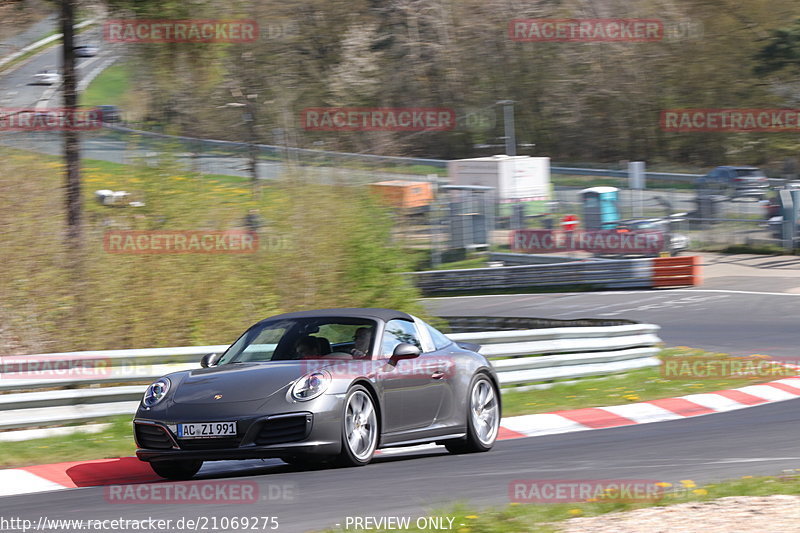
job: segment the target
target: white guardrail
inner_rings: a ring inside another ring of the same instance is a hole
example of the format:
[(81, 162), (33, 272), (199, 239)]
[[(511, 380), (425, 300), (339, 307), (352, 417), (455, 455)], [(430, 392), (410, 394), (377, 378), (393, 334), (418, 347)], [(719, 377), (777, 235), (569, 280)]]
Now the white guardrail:
[[(199, 360), (202, 355), (224, 351), (228, 345), (78, 352), (0, 357), (0, 430), (53, 426), (92, 420), (113, 415), (133, 415), (148, 382), (173, 371), (200, 368)], [(658, 365), (659, 326), (650, 324), (624, 324), (607, 326), (572, 327), (455, 333), (449, 335), (453, 340), (481, 344), (480, 352), (488, 357), (497, 371), (503, 387), (535, 384), (560, 379), (604, 375)], [(461, 322), (472, 320), (487, 323), (493, 320), (461, 318)]]

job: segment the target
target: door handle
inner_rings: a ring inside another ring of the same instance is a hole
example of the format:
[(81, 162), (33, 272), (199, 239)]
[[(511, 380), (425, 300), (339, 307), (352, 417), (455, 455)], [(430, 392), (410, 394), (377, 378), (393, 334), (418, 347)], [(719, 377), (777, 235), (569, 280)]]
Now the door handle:
[(441, 379), (446, 376), (445, 372), (441, 371), (436, 371), (438, 372), (434, 372), (431, 376), (431, 378), (436, 380)]

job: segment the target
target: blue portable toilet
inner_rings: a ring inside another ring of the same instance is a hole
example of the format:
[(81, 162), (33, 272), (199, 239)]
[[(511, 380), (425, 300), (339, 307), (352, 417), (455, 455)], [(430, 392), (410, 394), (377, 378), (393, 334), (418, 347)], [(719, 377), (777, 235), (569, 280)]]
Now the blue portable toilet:
[(618, 206), (618, 197), (619, 189), (615, 187), (603, 186), (598, 186), (585, 189), (580, 192), (580, 195), (583, 207), (583, 227), (588, 230), (612, 229), (615, 228), (620, 218)]

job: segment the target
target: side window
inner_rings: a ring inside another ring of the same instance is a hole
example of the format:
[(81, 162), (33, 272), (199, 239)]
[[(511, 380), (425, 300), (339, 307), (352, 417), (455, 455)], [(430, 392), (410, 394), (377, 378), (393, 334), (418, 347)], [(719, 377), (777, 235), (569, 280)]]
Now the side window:
[(422, 349), (414, 323), (409, 321), (396, 319), (389, 321), (386, 325), (383, 336), (381, 346), (381, 355), (387, 356), (391, 356), (396, 346), (402, 343), (407, 343), (415, 345)]
[(428, 330), (436, 350), (440, 350), (450, 345), (453, 341), (451, 340), (442, 333), (436, 329), (431, 326), (426, 324)]

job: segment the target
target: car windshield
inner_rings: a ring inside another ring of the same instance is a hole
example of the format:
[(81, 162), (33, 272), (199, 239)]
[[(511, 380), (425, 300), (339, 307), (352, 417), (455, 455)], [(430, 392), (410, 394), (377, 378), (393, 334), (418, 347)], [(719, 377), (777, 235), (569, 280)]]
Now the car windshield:
[(617, 229), (640, 230), (662, 230), (664, 225), (665, 221), (632, 221), (630, 222), (620, 223)]
[(352, 358), (355, 351), (360, 350), (359, 357), (363, 354), (370, 354), (377, 326), (374, 320), (352, 317), (319, 317), (276, 320), (257, 324), (244, 333), (219, 359), (218, 365), (236, 363), (278, 361), (323, 358)]
[(742, 177), (765, 177), (764, 173), (758, 169), (735, 169), (737, 176)]

